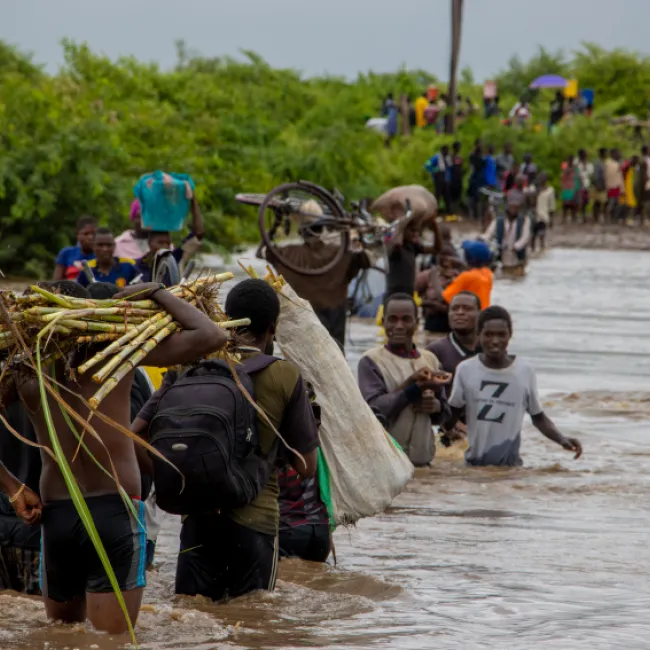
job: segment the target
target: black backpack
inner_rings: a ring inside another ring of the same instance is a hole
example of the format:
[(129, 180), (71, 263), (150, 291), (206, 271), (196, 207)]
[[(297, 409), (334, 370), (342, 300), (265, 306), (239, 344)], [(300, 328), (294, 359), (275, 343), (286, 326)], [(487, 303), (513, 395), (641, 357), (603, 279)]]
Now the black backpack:
[[(167, 463), (152, 455), (157, 505), (164, 511), (174, 514), (194, 514), (221, 509), (231, 509), (251, 503), (268, 481), (274, 463), (273, 450), (268, 459), (260, 456), (256, 411), (238, 387), (227, 364), (221, 361), (206, 361), (186, 371), (160, 394), (156, 412), (149, 425), (150, 444), (176, 467), (183, 475), (185, 481), (184, 490), (181, 476)], [(268, 367), (279, 359), (265, 355), (258, 355), (247, 360), (236, 367), (239, 380), (251, 397), (255, 397), (251, 375)]]

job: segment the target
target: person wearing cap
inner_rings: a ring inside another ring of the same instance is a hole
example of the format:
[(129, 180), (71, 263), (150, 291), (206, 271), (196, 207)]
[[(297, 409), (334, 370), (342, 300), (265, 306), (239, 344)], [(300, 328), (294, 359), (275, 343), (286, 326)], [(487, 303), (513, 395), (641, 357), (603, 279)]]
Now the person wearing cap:
[(459, 274), (442, 292), (442, 296), (446, 304), (450, 305), (453, 299), (462, 292), (471, 292), (477, 296), (483, 310), (490, 305), (493, 282), (493, 274), (491, 269), (492, 255), (489, 247), (485, 242), (468, 240), (463, 242), (462, 246), (467, 264), (467, 269)]
[(127, 229), (115, 239), (115, 254), (117, 257), (128, 258), (135, 260), (139, 259), (146, 255), (149, 249), (148, 236), (142, 227), (140, 203), (136, 198), (131, 205), (129, 218), (132, 224), (132, 229)]
[(500, 214), (489, 226), (481, 238), (487, 242), (494, 242), (499, 250), (499, 257), (503, 267), (509, 269), (525, 269), (527, 250), (531, 237), (531, 226), (529, 217), (522, 210), (524, 199), (523, 193), (511, 191), (507, 197), (507, 204), (505, 216)]

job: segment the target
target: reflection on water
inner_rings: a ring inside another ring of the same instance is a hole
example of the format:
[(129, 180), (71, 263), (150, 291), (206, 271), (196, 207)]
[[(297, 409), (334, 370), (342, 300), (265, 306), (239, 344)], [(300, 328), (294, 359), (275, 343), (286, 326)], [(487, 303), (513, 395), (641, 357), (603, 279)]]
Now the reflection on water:
[[(650, 492), (650, 446), (646, 443), (644, 422), (650, 411), (650, 395), (640, 377), (650, 374), (649, 288), (650, 254), (555, 250), (533, 263), (524, 281), (497, 283), (494, 301), (512, 310), (516, 328), (513, 350), (534, 362), (546, 407), (564, 431), (582, 438), (586, 456), (577, 462), (527, 425), (522, 446), (525, 468), (465, 468), (460, 450), (443, 450), (433, 469), (422, 469), (386, 513), (335, 533), (338, 566), (315, 566), (297, 561), (281, 562), (279, 587), (274, 594), (255, 594), (218, 606), (201, 599), (174, 599), (173, 588), (178, 520), (169, 515), (163, 524), (157, 570), (152, 575), (138, 629), (143, 648), (207, 650), (219, 648), (470, 648), (583, 650), (648, 647), (650, 593), (646, 576), (650, 568), (646, 506)], [(121, 649), (126, 640), (47, 623), (40, 602), (0, 594), (0, 648)], [(376, 326), (356, 322), (351, 333), (350, 363), (355, 367), (359, 354), (376, 342)]]

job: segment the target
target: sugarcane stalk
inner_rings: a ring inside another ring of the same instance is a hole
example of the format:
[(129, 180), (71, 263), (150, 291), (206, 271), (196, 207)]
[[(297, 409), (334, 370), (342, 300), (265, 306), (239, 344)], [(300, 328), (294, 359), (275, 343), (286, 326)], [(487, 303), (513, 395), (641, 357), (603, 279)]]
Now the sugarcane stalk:
[(165, 315), (165, 312), (160, 312), (147, 321), (137, 326), (122, 336), (116, 341), (99, 352), (93, 357), (77, 368), (78, 372), (82, 374), (105, 359), (122, 346), (161, 320), (165, 320), (170, 323), (173, 318), (169, 315)]
[(93, 382), (100, 383), (123, 361), (152, 336), (165, 327), (172, 323), (172, 316), (168, 315), (167, 317), (151, 325), (130, 342), (125, 345), (123, 349), (118, 352), (99, 370), (92, 376)]
[(92, 344), (101, 343), (109, 341), (115, 341), (117, 336), (119, 335), (111, 333), (99, 333), (101, 334), (90, 335), (77, 337), (76, 342), (78, 344)]
[(91, 321), (73, 320), (69, 320), (65, 319), (60, 321), (61, 326), (86, 331), (121, 333), (134, 329), (135, 326), (131, 326), (117, 323), (108, 323)]
[(113, 375), (106, 380), (95, 394), (95, 395), (88, 400), (92, 408), (96, 409), (98, 406), (129, 372), (135, 368), (158, 344), (178, 329), (176, 323), (172, 323), (158, 332), (150, 339), (117, 369)]
[(31, 288), (32, 291), (44, 297), (48, 302), (56, 304), (67, 309), (71, 309), (71, 303), (64, 296), (50, 292), (43, 288), (36, 285), (32, 285)]
[(233, 329), (235, 328), (249, 326), (251, 323), (250, 319), (246, 318), (241, 319), (228, 321), (216, 321), (216, 323), (220, 328), (225, 329)]

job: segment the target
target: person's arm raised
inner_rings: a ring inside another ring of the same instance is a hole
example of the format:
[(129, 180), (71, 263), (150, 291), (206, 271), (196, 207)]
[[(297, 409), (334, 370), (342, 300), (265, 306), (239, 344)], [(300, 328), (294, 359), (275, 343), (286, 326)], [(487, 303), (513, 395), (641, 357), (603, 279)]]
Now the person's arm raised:
[(146, 356), (140, 365), (146, 366), (167, 367), (186, 364), (202, 358), (224, 347), (227, 341), (227, 334), (206, 315), (185, 301), (164, 290), (160, 284), (151, 283), (132, 286), (116, 295), (115, 299), (124, 299), (136, 295), (139, 301), (149, 298), (154, 300), (173, 317), (174, 321), (178, 323), (182, 330), (171, 335)]

